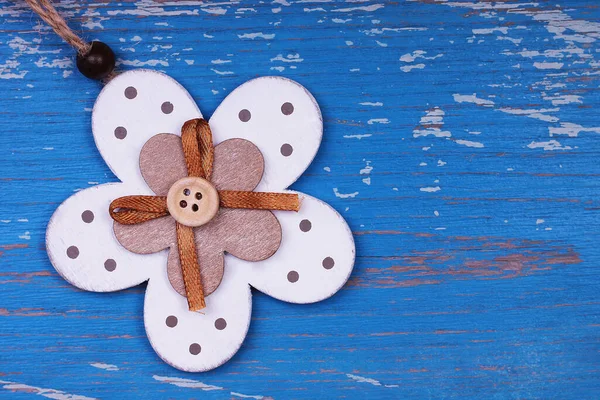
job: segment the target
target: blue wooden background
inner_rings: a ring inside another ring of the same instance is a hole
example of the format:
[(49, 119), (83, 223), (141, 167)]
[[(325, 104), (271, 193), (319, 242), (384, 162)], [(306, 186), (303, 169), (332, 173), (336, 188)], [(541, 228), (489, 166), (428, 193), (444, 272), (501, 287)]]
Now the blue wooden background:
[(45, 227), (55, 208), (76, 190), (115, 180), (95, 148), (90, 129), (91, 109), (101, 86), (82, 77), (74, 67), (73, 52), (20, 1), (0, 1), (0, 398), (108, 399), (112, 398), (295, 399), (340, 398), (599, 398), (600, 380), (600, 234), (600, 110), (600, 4), (593, 0), (513, 1), (433, 0), (388, 2), (374, 1), (289, 0), (205, 3), (197, 1), (59, 1), (58, 9), (84, 38), (103, 40), (116, 50), (121, 70), (144, 66), (167, 72), (186, 87), (209, 116), (226, 95), (243, 82), (259, 75), (280, 75), (299, 81), (316, 96), (324, 115), (324, 142), (313, 164), (293, 188), (326, 200), (345, 216), (355, 235), (358, 259), (350, 281), (334, 298), (311, 306), (289, 305), (255, 292), (252, 325), (243, 347), (229, 363), (209, 373), (187, 374), (169, 367), (156, 356), (146, 338), (142, 321), (143, 286), (110, 295), (79, 291), (60, 279), (45, 254)]

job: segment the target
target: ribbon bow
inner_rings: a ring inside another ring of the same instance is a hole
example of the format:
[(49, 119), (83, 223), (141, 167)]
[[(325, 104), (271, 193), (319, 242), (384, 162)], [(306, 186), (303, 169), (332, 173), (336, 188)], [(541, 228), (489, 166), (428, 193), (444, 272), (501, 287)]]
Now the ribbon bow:
[[(181, 136), (183, 151), (189, 177), (201, 178), (209, 182), (211, 178), (214, 158), (214, 148), (211, 129), (208, 122), (203, 119), (193, 119), (184, 123)], [(197, 311), (206, 307), (193, 229), (195, 225), (190, 226), (176, 221), (177, 245), (188, 304), (190, 311)], [(131, 195), (117, 198), (110, 204), (109, 212), (114, 221), (127, 225), (132, 225), (163, 217), (171, 214), (168, 205), (168, 196)], [(297, 211), (301, 208), (298, 194), (243, 191), (232, 191), (222, 190), (218, 192), (218, 207), (247, 209)]]

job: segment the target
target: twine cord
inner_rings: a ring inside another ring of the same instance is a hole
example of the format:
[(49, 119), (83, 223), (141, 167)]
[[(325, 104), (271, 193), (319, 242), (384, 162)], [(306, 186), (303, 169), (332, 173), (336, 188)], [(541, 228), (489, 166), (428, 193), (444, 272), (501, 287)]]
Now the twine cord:
[(67, 43), (76, 49), (79, 54), (83, 55), (87, 54), (90, 49), (90, 45), (87, 43), (72, 30), (67, 24), (64, 18), (62, 18), (49, 0), (26, 0), (26, 1), (33, 11), (37, 14)]

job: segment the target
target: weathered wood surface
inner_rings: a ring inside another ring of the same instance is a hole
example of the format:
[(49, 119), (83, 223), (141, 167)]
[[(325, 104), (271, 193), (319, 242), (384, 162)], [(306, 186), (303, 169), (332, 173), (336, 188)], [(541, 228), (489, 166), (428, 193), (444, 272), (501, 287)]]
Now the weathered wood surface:
[(463, 1), (360, 2), (288, 1), (234, 3), (170, 2), (146, 0), (137, 2), (61, 1), (58, 8), (86, 38), (104, 40), (118, 53), (122, 70), (142, 66), (163, 70), (185, 85), (208, 116), (228, 93), (251, 77), (270, 74), (290, 77), (307, 87), (320, 102), (325, 122), (324, 144), (311, 167), (294, 188), (329, 202), (345, 216), (355, 234), (358, 258), (350, 283), (332, 299), (313, 305), (289, 305), (255, 292), (252, 325), (243, 348), (225, 366), (204, 374), (183, 374), (160, 361), (147, 342), (142, 320), (143, 287), (112, 294), (96, 294), (77, 290), (61, 279), (48, 262), (44, 247), (45, 226), (54, 209), (75, 190), (115, 180), (97, 152), (90, 131), (90, 111), (100, 87), (82, 77), (74, 68), (72, 52), (19, 1), (0, 1), (0, 327), (0, 397), (18, 399), (41, 395), (54, 398), (131, 398), (145, 392), (145, 398), (453, 398), (593, 398), (599, 396), (599, 246), (600, 100), (600, 5), (591, 0), (485, 2)]

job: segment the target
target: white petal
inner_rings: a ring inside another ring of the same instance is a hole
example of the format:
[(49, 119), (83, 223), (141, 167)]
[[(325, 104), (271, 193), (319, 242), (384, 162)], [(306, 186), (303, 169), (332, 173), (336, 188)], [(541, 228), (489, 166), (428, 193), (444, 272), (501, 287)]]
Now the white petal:
[[(164, 74), (155, 71), (139, 69), (126, 72), (118, 75), (105, 86), (98, 97), (93, 110), (92, 127), (96, 144), (103, 158), (113, 172), (121, 181), (138, 186), (145, 185), (139, 169), (139, 156), (142, 147), (149, 138), (160, 133), (170, 133), (179, 135), (184, 121), (202, 116), (191, 96), (178, 82)], [(126, 95), (127, 89), (130, 97), (133, 90), (127, 88), (134, 88), (136, 96), (130, 99)], [(170, 103), (173, 109), (169, 114), (162, 111), (164, 103), (166, 112), (171, 108), (165, 103)], [(119, 139), (124, 133), (126, 129), (126, 137)]]
[(278, 299), (294, 303), (311, 303), (330, 297), (342, 287), (349, 277), (354, 264), (355, 248), (352, 233), (343, 218), (327, 204), (315, 198), (301, 194), (302, 202), (300, 212), (274, 211), (282, 226), (282, 242), (278, 251), (269, 259), (258, 262), (249, 262), (232, 258), (226, 266), (234, 265), (245, 273), (250, 284), (259, 290)]
[(129, 252), (118, 243), (113, 232), (113, 221), (108, 212), (110, 202), (120, 196), (132, 194), (127, 185), (120, 183), (115, 183), (92, 187), (76, 193), (60, 205), (53, 215), (47, 227), (46, 238), (47, 251), (51, 262), (61, 276), (76, 287), (90, 291), (104, 292), (120, 290), (137, 285), (145, 281), (162, 268), (166, 268), (166, 252), (149, 255), (140, 255)]
[[(206, 298), (206, 308), (197, 313), (189, 311), (186, 299), (175, 291), (169, 283), (166, 271), (161, 275), (153, 277), (149, 282), (145, 298), (144, 317), (147, 334), (153, 348), (164, 361), (178, 369), (190, 372), (208, 371), (222, 365), (236, 353), (245, 338), (250, 321), (251, 309), (251, 296), (250, 289), (242, 274), (238, 273), (235, 268), (227, 266), (221, 283), (215, 292)], [(193, 347), (194, 345), (199, 354), (192, 354)]]
[[(286, 189), (305, 171), (313, 159), (319, 147), (322, 136), (322, 119), (320, 110), (314, 98), (304, 87), (293, 81), (279, 77), (261, 77), (247, 82), (233, 91), (216, 110), (210, 121), (215, 143), (232, 138), (243, 138), (251, 141), (262, 151), (265, 161), (265, 170), (263, 178), (255, 191), (278, 191)], [(242, 109), (249, 119), (245, 123), (240, 116)], [(284, 114), (281, 107), (287, 103), (291, 104), (293, 112), (288, 104), (284, 107), (288, 115)]]

